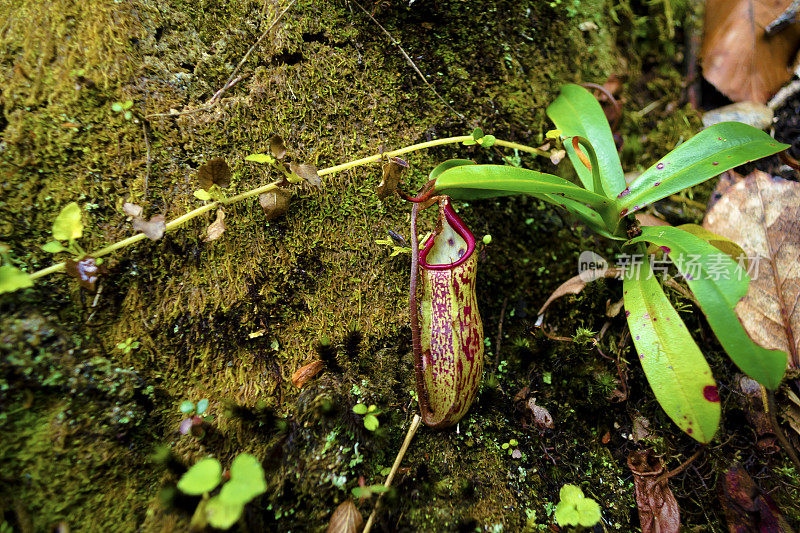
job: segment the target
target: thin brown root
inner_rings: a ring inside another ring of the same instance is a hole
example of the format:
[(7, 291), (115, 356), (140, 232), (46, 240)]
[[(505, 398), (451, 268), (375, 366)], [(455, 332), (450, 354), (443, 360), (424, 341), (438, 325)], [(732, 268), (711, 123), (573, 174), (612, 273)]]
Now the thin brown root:
[(788, 441), (779, 425), (776, 415), (776, 410), (774, 392), (761, 386), (762, 400), (765, 411), (768, 416), (774, 432), (784, 450), (797, 469), (800, 469), (800, 461), (793, 447)]

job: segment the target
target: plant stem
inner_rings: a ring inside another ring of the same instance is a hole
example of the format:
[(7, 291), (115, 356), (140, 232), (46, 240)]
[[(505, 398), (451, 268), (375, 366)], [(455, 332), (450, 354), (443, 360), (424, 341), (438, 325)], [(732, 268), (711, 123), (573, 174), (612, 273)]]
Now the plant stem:
[[(400, 149), (371, 156), (328, 168), (319, 171), (317, 175), (322, 176), (335, 173), (382, 160), (385, 156), (396, 156), (420, 150), (451, 144), (456, 144), (472, 138), (472, 135), (451, 137), (411, 145)], [(278, 187), (283, 180), (279, 180), (242, 193), (227, 199), (211, 202), (189, 212), (173, 220), (166, 224), (166, 231), (174, 229), (195, 218), (220, 206), (234, 203), (269, 191)], [(138, 242), (147, 237), (142, 232), (90, 253), (91, 257), (100, 257)], [(64, 270), (66, 262), (61, 262), (30, 274), (30, 278), (33, 280)], [(495, 144), (542, 156), (542, 151), (532, 147), (506, 141), (497, 140)]]
[[(407, 450), (420, 424), (421, 420), (420, 415), (415, 414), (414, 418), (410, 426), (403, 443), (400, 449), (389, 474), (384, 483), (384, 487), (389, 488)], [(369, 533), (377, 513), (383, 494), (382, 492), (378, 498), (375, 506), (367, 521), (362, 533)]]

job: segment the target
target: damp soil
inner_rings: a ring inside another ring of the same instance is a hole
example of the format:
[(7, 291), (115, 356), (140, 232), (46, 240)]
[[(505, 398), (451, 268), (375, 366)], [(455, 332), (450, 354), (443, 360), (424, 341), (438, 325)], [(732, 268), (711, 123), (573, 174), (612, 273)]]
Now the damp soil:
[[(324, 531), (332, 512), (361, 483), (381, 483), (416, 408), (407, 303), (409, 258), (375, 242), (393, 231), (408, 240), (408, 208), (395, 198), (378, 201), (379, 165), (324, 176), (322, 190), (300, 189), (285, 216), (267, 223), (256, 199), (226, 207), (226, 233), (217, 241), (202, 240), (212, 212), (153, 242), (142, 242), (111, 255), (96, 295), (59, 273), (40, 279), (32, 289), (0, 296), (0, 520), (2, 531), (185, 531), (199, 499), (179, 494), (174, 485), (187, 467), (211, 454), (227, 466), (238, 453), (253, 453), (264, 464), (269, 490), (247, 506), (234, 531)], [(67, 202), (78, 201), (85, 215), (84, 249), (95, 249), (133, 234), (121, 205), (130, 200), (169, 220), (197, 207), (195, 171), (210, 158), (223, 157), (232, 168), (231, 195), (265, 184), (276, 177), (244, 157), (267, 151), (273, 134), (283, 137), (293, 158), (322, 168), (429, 139), (463, 134), (478, 125), (500, 138), (538, 146), (550, 127), (543, 110), (564, 82), (604, 82), (612, 73), (622, 80), (621, 156), (626, 170), (641, 170), (700, 128), (699, 116), (686, 102), (683, 85), (684, 21), (690, 20), (688, 2), (571, 0), (471, 3), (454, 1), (370, 2), (364, 6), (394, 36), (456, 114), (431, 92), (375, 23), (351, 2), (297, 2), (244, 64), (240, 79), (212, 109), (173, 116), (151, 116), (201, 107), (225, 82), (246, 52), (285, 5), (258, 1), (85, 2), (0, 0), (0, 179), (0, 233), (14, 263), (34, 271), (55, 261), (39, 247), (49, 240), (52, 219)], [(611, 244), (589, 233), (566, 214), (527, 197), (461, 203), (458, 213), (477, 236), (493, 235), (479, 251), (478, 300), (486, 334), (487, 369), (477, 401), (456, 429), (419, 431), (376, 521), (378, 531), (549, 531), (560, 486), (573, 482), (600, 503), (604, 516), (596, 531), (631, 531), (639, 527), (627, 454), (649, 446), (673, 469), (697, 451), (697, 444), (671, 424), (653, 398), (625, 332), (625, 318), (606, 316), (607, 306), (621, 297), (618, 281), (604, 281), (550, 306), (546, 332), (581, 342), (551, 340), (535, 327), (537, 309), (553, 289), (574, 274), (581, 250), (613, 256)], [(691, 305), (676, 293), (670, 295), (704, 350), (719, 382), (724, 416), (720, 432), (699, 459), (670, 481), (688, 531), (726, 531), (718, 496), (719, 478), (735, 460), (773, 497), (793, 527), (800, 525), (800, 477), (779, 449), (760, 449), (734, 389), (735, 370)], [(408, 156), (407, 187), (419, 186), (436, 163), (453, 156), (500, 163), (499, 155), (472, 147), (446, 147)], [(211, 400), (202, 435), (180, 435), (182, 401)], [(327, 368), (300, 391), (291, 384), (292, 372), (319, 357)], [(699, 221), (703, 213), (680, 201), (658, 207), (680, 221)], [(378, 406), (380, 427), (370, 432), (351, 408), (358, 403)], [(522, 156), (524, 166), (571, 177), (567, 164)], [(531, 398), (551, 412), (554, 427), (537, 426), (525, 404)], [(703, 200), (712, 189), (700, 188), (683, 196)], [(365, 517), (375, 502), (355, 499)], [(130, 116), (113, 110), (131, 100)], [(675, 34), (666, 30), (668, 20), (679, 21)], [(420, 223), (432, 228), (432, 213)]]

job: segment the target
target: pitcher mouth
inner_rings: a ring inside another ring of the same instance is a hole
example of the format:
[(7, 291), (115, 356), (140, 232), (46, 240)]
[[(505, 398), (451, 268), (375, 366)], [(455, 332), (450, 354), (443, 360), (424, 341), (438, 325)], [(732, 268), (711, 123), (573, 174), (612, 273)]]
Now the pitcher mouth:
[(439, 237), (443, 228), (440, 228), (434, 236), (429, 239), (424, 248), (419, 255), (420, 267), (429, 270), (446, 270), (451, 269), (460, 265), (470, 258), (475, 248), (475, 240), (473, 235), (453, 209), (448, 197), (441, 199), (442, 204), (440, 208), (446, 222), (466, 244), (466, 248), (457, 260), (451, 263), (437, 264), (429, 264), (427, 261), (427, 256), (434, 246), (438, 237)]

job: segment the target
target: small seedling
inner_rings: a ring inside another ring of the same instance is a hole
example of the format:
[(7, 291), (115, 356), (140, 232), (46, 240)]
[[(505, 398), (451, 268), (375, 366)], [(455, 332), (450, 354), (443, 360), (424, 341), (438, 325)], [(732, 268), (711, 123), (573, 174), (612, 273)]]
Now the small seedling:
[(0, 243), (0, 258), (2, 258), (2, 266), (0, 266), (0, 294), (7, 292), (12, 292), (24, 288), (31, 287), (33, 282), (28, 274), (13, 266), (9, 257), (10, 248), (5, 243)]
[(183, 419), (180, 424), (180, 432), (185, 435), (190, 433), (194, 436), (201, 437), (205, 434), (203, 427), (209, 417), (206, 413), (209, 406), (209, 400), (205, 398), (198, 401), (197, 405), (188, 400), (181, 403), (180, 410), (188, 418)]
[[(54, 240), (47, 243), (41, 247), (45, 252), (54, 253), (67, 252), (77, 259), (84, 257), (86, 253), (82, 248), (77, 241), (83, 234), (82, 212), (80, 206), (75, 202), (71, 202), (62, 209), (55, 219), (52, 225), (52, 233)], [(60, 241), (67, 241), (66, 246)]]
[(467, 146), (474, 145), (479, 145), (485, 148), (488, 148), (492, 146), (496, 143), (496, 138), (492, 135), (484, 135), (482, 128), (475, 128), (472, 133), (472, 138), (463, 141), (463, 145)]
[(364, 415), (363, 425), (369, 431), (375, 431), (379, 426), (379, 421), (377, 417), (380, 413), (380, 412), (375, 405), (370, 405), (368, 408), (365, 404), (359, 403), (352, 408), (353, 412), (359, 415)]
[(114, 102), (111, 106), (111, 110), (115, 113), (123, 113), (123, 117), (127, 120), (129, 120), (134, 116), (130, 110), (134, 103), (132, 100), (128, 100), (124, 102)]
[(366, 499), (370, 498), (375, 494), (380, 494), (388, 492), (389, 488), (379, 484), (364, 486), (360, 486), (354, 487), (351, 491), (354, 497), (359, 498)]
[(140, 346), (139, 342), (130, 337), (129, 336), (126, 340), (121, 342), (116, 345), (116, 348), (126, 354), (127, 354), (135, 350)]
[(519, 443), (516, 439), (511, 438), (508, 442), (502, 444), (501, 447), (503, 450), (507, 450), (509, 455), (513, 456), (515, 451), (518, 451), (516, 447), (520, 444)]
[(554, 517), (558, 525), (562, 527), (567, 526), (575, 526), (592, 527), (600, 521), (601, 517), (601, 512), (599, 504), (593, 499), (586, 497), (580, 488), (574, 485), (566, 484), (560, 489), (560, 500), (555, 510)]
[(228, 529), (239, 520), (246, 504), (266, 491), (266, 485), (264, 471), (257, 459), (249, 454), (240, 454), (234, 459), (229, 472), (229, 479), (215, 496), (211, 497), (210, 493), (219, 485), (223, 478), (221, 465), (217, 459), (209, 457), (201, 460), (190, 468), (178, 481), (177, 488), (182, 492), (189, 495), (202, 495), (203, 498), (197, 507), (191, 521), (193, 528), (201, 529), (208, 525), (220, 529)]

